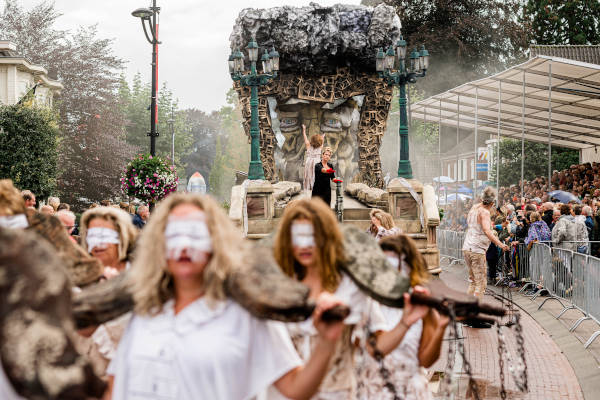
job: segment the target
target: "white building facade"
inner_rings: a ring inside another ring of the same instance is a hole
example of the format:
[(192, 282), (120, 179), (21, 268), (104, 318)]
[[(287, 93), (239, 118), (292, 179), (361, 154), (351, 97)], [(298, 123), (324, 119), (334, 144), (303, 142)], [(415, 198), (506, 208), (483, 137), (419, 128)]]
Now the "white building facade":
[(18, 55), (18, 50), (15, 44), (9, 41), (0, 41), (0, 105), (9, 105), (16, 104), (29, 93), (34, 94), (35, 104), (38, 105), (52, 107), (55, 96), (59, 96), (63, 87), (61, 83), (49, 77), (48, 72), (44, 67), (32, 64), (24, 58)]

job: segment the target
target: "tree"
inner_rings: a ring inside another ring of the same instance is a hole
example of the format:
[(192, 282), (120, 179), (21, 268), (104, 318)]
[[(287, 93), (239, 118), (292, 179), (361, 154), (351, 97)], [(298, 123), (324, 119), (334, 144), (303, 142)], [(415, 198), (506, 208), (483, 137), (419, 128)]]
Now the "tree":
[(518, 20), (522, 10), (521, 0), (362, 0), (370, 5), (384, 3), (395, 7), (402, 23), (402, 33), (409, 46), (409, 50), (421, 44), (425, 45), (431, 55), (427, 78), (419, 80), (417, 84), (427, 97), (465, 83), (497, 72), (524, 59), (524, 53), (529, 44), (529, 26)]
[(581, 45), (600, 44), (600, 2), (596, 0), (528, 0), (524, 8), (523, 19), (532, 26), (533, 42), (544, 45)]
[[(518, 184), (521, 178), (521, 141), (512, 139), (502, 139), (500, 143), (500, 186), (508, 186), (512, 184)], [(524, 179), (529, 181), (539, 176), (547, 176), (547, 169), (548, 153), (546, 144), (530, 142), (526, 141), (524, 148)], [(579, 162), (577, 151), (560, 147), (552, 146), (552, 170), (563, 170)], [(496, 170), (494, 167), (491, 172), (490, 180), (496, 181)]]
[(112, 40), (98, 39), (96, 26), (81, 27), (73, 32), (55, 29), (55, 24), (60, 15), (51, 2), (43, 2), (26, 11), (14, 0), (7, 0), (0, 18), (0, 37), (17, 43), (17, 51), (29, 61), (43, 66), (64, 85), (61, 97), (56, 103), (59, 109), (61, 133), (58, 188), (62, 199), (76, 204), (81, 197), (96, 201), (119, 193), (119, 175), (122, 168), (136, 151), (124, 142), (123, 120), (118, 104), (117, 92), (119, 80), (119, 71), (123, 69), (124, 61), (113, 55)]
[(191, 176), (194, 172), (198, 171), (205, 177), (209, 177), (214, 164), (217, 152), (217, 138), (220, 134), (221, 130), (221, 121), (219, 112), (213, 112), (209, 114), (199, 110), (193, 109), (183, 110), (185, 121), (185, 127), (189, 132), (192, 138), (193, 143), (191, 153), (182, 159), (186, 166), (185, 173), (187, 177)]
[(227, 201), (230, 199), (231, 189), (235, 182), (235, 171), (247, 171), (250, 159), (250, 150), (247, 137), (242, 126), (242, 115), (237, 95), (232, 88), (227, 95), (227, 102), (231, 105), (222, 107), (219, 111), (219, 117), (221, 121), (221, 132), (217, 139), (217, 153), (211, 171), (209, 179), (211, 194), (223, 201)]
[[(125, 79), (121, 76), (118, 92), (125, 120), (126, 142), (145, 152), (149, 149), (150, 140), (147, 134), (150, 130), (150, 108), (151, 84), (142, 82), (141, 76), (138, 72), (134, 77), (131, 87)], [(175, 161), (179, 171), (184, 171), (182, 159), (188, 155), (192, 148), (192, 137), (185, 124), (186, 120), (186, 114), (178, 110), (178, 104), (171, 91), (164, 82), (159, 92), (157, 100), (158, 106), (158, 123), (157, 128), (159, 135), (156, 139), (156, 155), (170, 160), (172, 151), (172, 141), (170, 127), (167, 121), (171, 119), (171, 112), (174, 111), (175, 151)]]
[(45, 198), (51, 195), (56, 188), (57, 166), (57, 149), (59, 137), (59, 132), (56, 121), (56, 115), (49, 109), (16, 105), (0, 106), (0, 179), (10, 178), (18, 188), (31, 190), (40, 198)]

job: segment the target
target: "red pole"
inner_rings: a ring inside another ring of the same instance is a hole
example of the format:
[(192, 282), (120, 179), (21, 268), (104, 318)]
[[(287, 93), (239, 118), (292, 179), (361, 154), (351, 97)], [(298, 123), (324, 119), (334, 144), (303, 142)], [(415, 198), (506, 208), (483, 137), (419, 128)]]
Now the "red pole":
[[(155, 61), (156, 65), (155, 72), (155, 80), (156, 84), (155, 89), (155, 98), (158, 99), (158, 31), (159, 25), (157, 22), (156, 27), (156, 32), (155, 30), (156, 39), (156, 43), (154, 44), (156, 53), (156, 57)], [(155, 108), (155, 124), (158, 125), (158, 101), (156, 101), (154, 106)]]

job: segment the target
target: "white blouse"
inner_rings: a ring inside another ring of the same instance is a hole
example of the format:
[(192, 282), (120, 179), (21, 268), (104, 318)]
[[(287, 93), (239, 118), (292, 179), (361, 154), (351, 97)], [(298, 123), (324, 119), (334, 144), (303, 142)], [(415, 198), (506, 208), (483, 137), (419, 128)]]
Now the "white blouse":
[(119, 345), (116, 356), (108, 367), (108, 374), (114, 376), (113, 400), (155, 399), (172, 400), (239, 400), (251, 398), (284, 375), (301, 364), (283, 324), (279, 322), (260, 320), (254, 317), (238, 304), (231, 300), (220, 302), (213, 308), (209, 307), (204, 299), (200, 298), (175, 315), (173, 301), (166, 302), (160, 315), (152, 317), (134, 315)]
[[(344, 321), (346, 328), (340, 340), (337, 345), (326, 375), (317, 394), (313, 399), (332, 398), (351, 398), (357, 385), (355, 365), (355, 343), (362, 347), (366, 346), (367, 339), (366, 334), (367, 327), (372, 332), (387, 330), (387, 323), (381, 312), (379, 304), (363, 293), (348, 275), (343, 274), (339, 285), (334, 295), (345, 304), (351, 308), (351, 313)], [(287, 323), (286, 326), (296, 348), (305, 362), (309, 359), (318, 333), (311, 318), (299, 323)], [(269, 394), (269, 399), (281, 399), (281, 395), (277, 397), (271, 387)]]

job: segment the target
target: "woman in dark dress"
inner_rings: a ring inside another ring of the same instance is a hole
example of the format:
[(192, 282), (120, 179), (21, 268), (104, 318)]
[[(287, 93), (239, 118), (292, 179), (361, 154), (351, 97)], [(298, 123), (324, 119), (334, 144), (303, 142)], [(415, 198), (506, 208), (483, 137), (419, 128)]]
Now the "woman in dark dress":
[(315, 165), (315, 178), (312, 193), (312, 197), (320, 197), (329, 207), (331, 204), (331, 191), (330, 182), (335, 176), (335, 168), (329, 161), (333, 152), (330, 147), (324, 147), (322, 152), (321, 161)]

